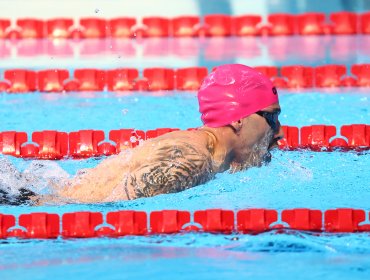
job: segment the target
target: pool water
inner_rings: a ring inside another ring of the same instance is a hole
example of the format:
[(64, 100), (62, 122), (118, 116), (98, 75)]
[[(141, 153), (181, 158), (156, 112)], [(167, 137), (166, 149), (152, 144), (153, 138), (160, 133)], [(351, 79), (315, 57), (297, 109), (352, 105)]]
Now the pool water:
[[(137, 92), (123, 93), (105, 92), (101, 93), (68, 93), (0, 94), (0, 123), (0, 131), (14, 130), (29, 132), (45, 130), (74, 131), (84, 129), (99, 129), (107, 132), (114, 129), (127, 128), (134, 128), (144, 130), (166, 127), (185, 129), (192, 127), (198, 127), (202, 125), (195, 92), (159, 92), (149, 93)], [(317, 124), (334, 125), (339, 127), (345, 124), (363, 123), (368, 125), (370, 118), (370, 97), (368, 88), (344, 88), (336, 89), (289, 91), (279, 90), (282, 112), (279, 118), (283, 125), (298, 126), (298, 127)], [(151, 108), (150, 112), (146, 108)]]
[[(194, 233), (137, 237), (83, 239), (29, 240), (8, 239), (0, 241), (0, 279), (64, 279), (68, 278), (93, 279), (148, 279), (154, 277), (162, 279), (245, 279), (250, 276), (256, 279), (370, 279), (370, 233), (354, 234), (315, 234), (307, 232), (287, 231), (283, 233), (272, 231), (257, 235), (219, 234)], [(232, 38), (201, 38), (129, 40), (25, 40), (0, 42), (0, 69), (18, 68), (39, 69), (66, 68), (71, 71), (76, 68), (93, 67), (104, 69), (120, 67), (135, 67), (141, 70), (148, 67), (170, 67), (174, 68), (200, 66), (211, 68), (221, 63), (242, 63), (253, 66), (266, 65), (277, 66), (299, 64), (315, 66), (326, 64), (344, 64), (348, 67), (355, 63), (370, 63), (369, 36), (311, 36)], [(33, 212), (65, 213), (79, 211), (99, 211), (104, 213), (126, 209), (150, 211), (154, 210), (175, 209), (191, 211), (212, 208), (236, 210), (248, 208), (268, 208), (280, 210), (299, 207), (304, 207), (323, 210), (346, 207), (370, 210), (370, 152), (340, 152), (280, 151), (273, 151), (273, 159), (269, 165), (233, 174), (225, 173), (216, 175), (216, 179), (205, 184), (179, 193), (114, 203), (32, 207), (26, 206), (0, 206), (0, 213), (16, 215)], [(30, 138), (32, 131), (55, 130), (68, 132), (84, 129), (102, 129), (107, 134), (112, 129), (133, 128), (144, 130), (166, 127), (183, 129), (202, 126), (195, 92), (115, 93), (111, 92), (83, 93), (72, 92), (47, 94), (0, 94), (0, 131), (26, 131)], [(346, 124), (370, 124), (370, 92), (368, 88), (335, 88), (337, 89), (279, 91), (282, 110), (280, 120), (283, 125), (303, 127), (316, 124), (335, 125), (337, 129)], [(83, 160), (63, 159), (57, 163), (72, 176), (80, 169), (96, 166), (103, 158), (92, 158)], [(21, 172), (29, 167), (31, 160), (7, 157)]]
[[(0, 240), (0, 279), (20, 279), (26, 275), (31, 279), (42, 279), (46, 278), (63, 279), (70, 277), (116, 279), (147, 279), (162, 272), (164, 279), (186, 279), (195, 277), (199, 279), (244, 279), (249, 276), (258, 279), (283, 277), (287, 279), (366, 279), (370, 277), (370, 237), (368, 233), (358, 234), (316, 234), (292, 231), (281, 233), (272, 231), (257, 235), (230, 235), (197, 233), (136, 237), (66, 240), (20, 240), (14, 239)], [(272, 161), (269, 165), (233, 174), (225, 173), (216, 175), (216, 179), (205, 184), (179, 193), (135, 200), (92, 205), (80, 204), (35, 207), (23, 206), (0, 206), (0, 213), (16, 214), (35, 212), (61, 213), (76, 211), (97, 211), (106, 212), (125, 209), (144, 210), (182, 209), (191, 211), (212, 208), (219, 208), (235, 210), (247, 208), (270, 208), (279, 210), (300, 207), (304, 207), (324, 210), (332, 208), (347, 207), (369, 210), (370, 192), (370, 153), (342, 152), (274, 151)], [(94, 93), (0, 95), (0, 131), (13, 130), (31, 132), (40, 130), (55, 129), (68, 132), (83, 129), (101, 129), (107, 132), (113, 129), (130, 127), (145, 130), (161, 127), (176, 127), (184, 129), (201, 125), (195, 92), (155, 94), (133, 93)], [(303, 91), (299, 93), (281, 90), (280, 99), (283, 110), (280, 119), (283, 125), (300, 126), (318, 124), (331, 124), (339, 127), (344, 124), (370, 123), (370, 96), (367, 89), (340, 89), (328, 91)], [(92, 158), (83, 160), (62, 160), (57, 163), (73, 176), (79, 168), (94, 167), (103, 158)], [(7, 157), (21, 170), (26, 169), (31, 161)]]

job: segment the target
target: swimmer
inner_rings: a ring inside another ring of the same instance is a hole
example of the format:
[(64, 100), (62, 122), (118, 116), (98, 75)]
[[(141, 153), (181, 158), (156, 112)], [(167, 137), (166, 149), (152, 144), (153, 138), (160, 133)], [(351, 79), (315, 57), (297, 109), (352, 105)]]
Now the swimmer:
[[(280, 111), (277, 92), (268, 78), (252, 68), (239, 64), (220, 65), (205, 78), (198, 93), (199, 108), (204, 126), (192, 131), (175, 131), (147, 141), (135, 148), (104, 160), (95, 167), (78, 172), (74, 178), (61, 178), (48, 182), (53, 192), (47, 195), (38, 195), (29, 190), (29, 185), (36, 186), (40, 180), (48, 180), (31, 174), (17, 174), (18, 178), (23, 176), (19, 195), (15, 199), (13, 204), (28, 202), (35, 205), (71, 203), (98, 203), (125, 200), (131, 200), (139, 198), (178, 192), (203, 184), (214, 178), (216, 174), (228, 170), (232, 173), (263, 164), (271, 160), (270, 150), (277, 146), (277, 141), (284, 136), (278, 118)], [(5, 201), (9, 195), (3, 190), (0, 194), (0, 203)]]

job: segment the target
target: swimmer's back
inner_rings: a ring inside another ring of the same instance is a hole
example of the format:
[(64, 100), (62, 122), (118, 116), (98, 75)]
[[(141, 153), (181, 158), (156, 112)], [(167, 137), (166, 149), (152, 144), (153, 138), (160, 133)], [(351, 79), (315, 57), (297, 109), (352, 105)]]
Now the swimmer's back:
[(121, 200), (128, 200), (143, 197), (147, 197), (165, 193), (178, 192), (203, 183), (214, 177), (214, 163), (211, 156), (212, 150), (209, 144), (209, 138), (205, 132), (199, 131), (175, 131), (147, 141), (135, 148), (125, 151), (118, 155), (107, 159), (95, 167), (71, 179), (66, 186), (60, 189), (59, 196), (61, 201), (66, 198), (76, 202), (92, 203), (102, 201), (107, 202)]
[(209, 140), (205, 133), (200, 131), (175, 131), (147, 141), (141, 146), (134, 149), (129, 169), (127, 180), (124, 187), (129, 199), (152, 196), (160, 194), (178, 192), (195, 186), (204, 183), (213, 178), (214, 175), (210, 152)]

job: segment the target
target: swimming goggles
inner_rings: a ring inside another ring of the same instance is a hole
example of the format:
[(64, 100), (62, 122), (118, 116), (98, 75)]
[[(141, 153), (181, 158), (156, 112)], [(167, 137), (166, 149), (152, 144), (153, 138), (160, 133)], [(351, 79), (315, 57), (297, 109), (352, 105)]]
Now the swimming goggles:
[(281, 111), (282, 110), (275, 110), (274, 112), (260, 111), (254, 112), (264, 118), (268, 124), (274, 132), (278, 132), (280, 124), (279, 125), (278, 117)]

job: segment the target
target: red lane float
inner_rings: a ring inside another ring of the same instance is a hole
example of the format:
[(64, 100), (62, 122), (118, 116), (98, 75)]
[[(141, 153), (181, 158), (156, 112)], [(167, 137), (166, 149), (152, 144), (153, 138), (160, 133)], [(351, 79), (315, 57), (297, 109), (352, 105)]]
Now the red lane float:
[(336, 12), (338, 13), (333, 13), (330, 15), (330, 19), (333, 23), (332, 30), (331, 34), (340, 34), (342, 35), (347, 34), (349, 35), (356, 34), (358, 29), (358, 22), (359, 22), (357, 14), (352, 12)]
[(81, 37), (79, 38), (103, 38), (107, 37), (108, 24), (106, 20), (101, 18), (83, 18), (79, 21), (81, 28), (78, 30)]
[(168, 37), (170, 33), (170, 20), (166, 18), (160, 17), (144, 17), (143, 19), (143, 23), (144, 27), (142, 28), (137, 28), (134, 32), (134, 36), (137, 37)]
[(107, 73), (107, 87), (109, 91), (121, 91), (134, 90), (135, 81), (138, 79), (139, 75), (139, 71), (136, 69), (130, 68), (126, 68), (128, 69), (120, 69), (108, 70)]
[(157, 234), (172, 233), (176, 233), (182, 230), (184, 225), (190, 223), (190, 212), (186, 211), (168, 210), (161, 211), (155, 211), (150, 213), (150, 226), (151, 232)]
[(70, 34), (70, 31), (74, 23), (72, 19), (64, 18), (58, 18), (56, 19), (47, 20), (46, 23), (46, 34), (48, 38), (69, 38)]
[[(313, 87), (313, 67), (308, 67), (302, 66), (296, 65), (298, 66), (285, 66), (281, 67), (281, 74), (286, 80), (282, 83), (280, 85), (281, 88), (309, 88)], [(275, 79), (274, 84), (279, 87), (279, 84), (276, 84), (276, 80)]]
[(128, 38), (133, 36), (133, 32), (132, 30), (133, 28), (136, 24), (136, 19), (127, 17), (128, 18), (118, 18), (110, 19), (108, 22), (109, 30), (111, 37), (118, 38)]
[(45, 22), (41, 20), (37, 19), (34, 19), (28, 18), (26, 19), (18, 19), (16, 22), (17, 26), (20, 27), (20, 38), (33, 39), (41, 39), (45, 37)]
[(142, 211), (122, 210), (124, 211), (110, 212), (106, 214), (106, 220), (107, 224), (114, 227), (113, 233), (112, 231), (113, 236), (134, 235), (144, 235), (148, 233), (147, 222), (147, 213)]
[(262, 17), (257, 15), (246, 15), (244, 16), (237, 16), (232, 18), (233, 30), (233, 32), (235, 36), (253, 36), (260, 35), (260, 31), (258, 27), (257, 27), (260, 22), (262, 21)]
[(174, 87), (175, 81), (175, 73), (173, 69), (161, 68), (147, 68), (143, 70), (143, 75), (147, 82), (148, 86), (147, 90), (151, 91), (168, 90), (174, 90), (175, 86)]
[(267, 16), (268, 25), (261, 25), (262, 19), (261, 15), (253, 15), (249, 14), (236, 16), (217, 14), (205, 15), (203, 19), (197, 16), (182, 16), (171, 18), (151, 16), (142, 18), (140, 21), (130, 17), (121, 17), (112, 19), (96, 18), (82, 18), (76, 21), (71, 18), (57, 18), (44, 21), (40, 19), (30, 18), (17, 19), (16, 26), (12, 26), (9, 19), (0, 19), (0, 38), (16, 39), (31, 38), (72, 38), (76, 39), (113, 37), (117, 38), (140, 37), (172, 37), (207, 36), (251, 36), (268, 35), (273, 36), (282, 35), (286, 36), (295, 35), (319, 35), (330, 34), (334, 35), (353, 34), (370, 34), (370, 13), (357, 14), (352, 12), (343, 11), (332, 13), (327, 16), (323, 13), (283, 14), (272, 14)]
[(369, 147), (370, 145), (370, 125), (345, 125), (340, 128), (341, 135), (342, 135), (348, 139), (347, 146), (350, 148), (355, 148), (353, 149), (364, 147)]
[(199, 30), (200, 18), (196, 16), (183, 16), (179, 17), (173, 18), (171, 23), (172, 29), (172, 35), (175, 37), (193, 37), (198, 36), (199, 32)]
[(290, 14), (272, 14), (268, 16), (268, 21), (270, 25), (270, 27), (268, 35), (276, 36), (279, 35), (291, 35), (295, 34), (295, 16)]
[(207, 36), (212, 37), (222, 36), (223, 37), (230, 36), (232, 33), (232, 20), (231, 16), (227, 15), (206, 15), (204, 18), (204, 26), (205, 32), (203, 33)]
[[(143, 235), (170, 234), (192, 232), (202, 232), (230, 234), (255, 234), (275, 230), (276, 234), (283, 233), (287, 230), (339, 233), (370, 232), (370, 212), (360, 209), (345, 208), (331, 209), (324, 211), (305, 208), (296, 208), (279, 211), (271, 209), (243, 209), (238, 211), (219, 209), (198, 210), (193, 213), (182, 210), (169, 210), (155, 211), (148, 213), (141, 211), (126, 210), (104, 213), (96, 212), (80, 212), (66, 213), (61, 215), (48, 213), (39, 213), (21, 214), (18, 218), (18, 224), (16, 224), (16, 216), (0, 214), (0, 239), (12, 237), (46, 239), (62, 237), (67, 238), (87, 238), (104, 236), (113, 237), (120, 237), (130, 235)], [(60, 228), (60, 221), (63, 222)]]
[[(83, 158), (117, 154), (127, 149), (136, 147), (143, 141), (157, 137), (178, 130), (177, 128), (159, 128), (146, 131), (131, 129), (110, 130), (107, 140), (104, 132), (100, 130), (82, 130), (70, 133), (54, 131), (41, 131), (32, 133), (32, 143), (28, 143), (28, 135), (24, 132), (20, 132), (10, 131), (0, 132), (0, 153), (17, 157), (45, 159), (61, 159), (68, 156), (75, 158)], [(370, 125), (361, 124), (343, 125), (337, 132), (337, 128), (333, 126), (319, 125), (305, 126), (301, 128), (289, 126), (282, 126), (285, 137), (278, 142), (280, 150), (289, 150), (306, 149), (314, 151), (329, 151), (338, 150), (342, 151), (351, 150), (361, 151), (370, 149)]]
[(7, 34), (6, 31), (8, 27), (9, 27), (11, 23), (10, 20), (6, 19), (0, 19), (0, 39), (2, 39), (6, 38)]
[(361, 33), (364, 34), (370, 34), (370, 12), (366, 12), (368, 13), (365, 13), (360, 16), (361, 20), (360, 21), (361, 29)]
[(55, 238), (59, 237), (60, 229), (60, 220), (59, 215), (55, 214), (41, 213), (33, 213), (29, 214), (21, 214), (19, 217), (19, 226), (24, 227), (26, 231), (16, 228), (7, 232), (8, 237), (36, 238), (44, 239)]
[(298, 127), (286, 126), (282, 126), (284, 134), (284, 138), (280, 140), (279, 141), (279, 147), (280, 149), (289, 150), (293, 150), (298, 148), (299, 146), (299, 129)]
[(22, 157), (27, 158), (34, 158), (34, 157), (42, 159), (60, 159), (68, 155), (68, 135), (66, 132), (50, 131), (42, 131), (40, 132), (36, 132), (32, 133), (32, 142), (38, 144), (37, 146), (33, 144), (23, 144), (21, 147), (21, 151), (20, 153)]
[(10, 215), (0, 214), (0, 238), (4, 238), (8, 237), (8, 230), (13, 227), (15, 226), (15, 217), (12, 215)]
[(305, 126), (301, 128), (301, 139), (300, 137), (301, 142), (300, 144), (303, 148), (307, 148), (315, 150), (319, 150), (323, 148), (327, 148), (329, 147), (329, 143), (331, 138), (336, 135), (336, 127), (334, 126), (314, 125), (312, 126)]
[(42, 92), (62, 92), (64, 89), (64, 81), (65, 81), (69, 78), (69, 74), (68, 70), (60, 69), (56, 69), (54, 70), (46, 70), (38, 71), (37, 75), (38, 77), (38, 90)]
[[(109, 91), (169, 91), (173, 90), (186, 91), (198, 90), (203, 80), (208, 75), (208, 69), (204, 67), (191, 67), (187, 68), (174, 69), (164, 68), (145, 68), (140, 78), (138, 69), (130, 68), (121, 68), (109, 70), (104, 70), (92, 68), (86, 69), (75, 69), (72, 79), (67, 69), (59, 69), (41, 70), (37, 72), (25, 69), (10, 69), (4, 71), (4, 81), (0, 81), (0, 92), (17, 93), (33, 92), (37, 90), (42, 92), (83, 91), (103, 91), (106, 89)], [(336, 87), (349, 86), (370, 87), (370, 64), (357, 64), (351, 66), (351, 71), (356, 77), (346, 76), (347, 70), (346, 65), (326, 65), (314, 67), (309, 67), (300, 65), (282, 66), (280, 69), (275, 66), (257, 66), (254, 68), (270, 78), (276, 87), (293, 89), (319, 87)]]
[(212, 232), (218, 232), (229, 233), (234, 230), (234, 212), (230, 210), (210, 209), (211, 210), (194, 211), (194, 222), (201, 225), (203, 231)]
[(108, 155), (112, 155), (117, 153), (116, 146), (112, 144), (107, 142), (103, 142), (105, 138), (104, 132), (100, 130), (81, 130), (77, 132), (69, 132), (69, 147), (71, 156), (77, 158), (84, 158), (97, 156)]
[(326, 65), (324, 66), (319, 66), (315, 68), (315, 74), (316, 86), (319, 87), (338, 87), (341, 85), (341, 81), (342, 77), (346, 74), (346, 67), (343, 65)]
[(78, 85), (78, 89), (76, 90), (83, 91), (103, 91), (106, 83), (106, 74), (104, 70), (90, 69), (78, 69), (74, 71), (74, 76), (75, 80), (70, 81), (69, 83), (76, 81)]
[(69, 213), (63, 214), (62, 219), (63, 228), (62, 232), (62, 236), (65, 237), (81, 238), (94, 237), (97, 235), (95, 229), (99, 225), (103, 223), (103, 214), (98, 212), (77, 212), (73, 213)]
[(147, 140), (146, 139), (146, 134), (145, 132), (141, 130), (129, 129), (121, 129), (119, 130), (113, 130), (109, 132), (109, 139), (115, 143), (116, 143), (116, 150), (118, 153), (123, 151), (126, 149), (133, 148), (139, 145), (141, 141)]
[(322, 231), (322, 212), (319, 210), (314, 210), (303, 208), (302, 209), (284, 210), (282, 212), (282, 221), (288, 224), (289, 228), (297, 230), (316, 231)]
[(176, 75), (176, 89), (179, 90), (187, 90), (185, 91), (197, 90), (200, 88), (201, 84), (204, 79), (208, 74), (208, 71), (206, 67), (194, 67), (190, 68), (185, 68), (176, 70), (175, 77)]
[(35, 71), (28, 70), (22, 69), (14, 69), (10, 70), (5, 70), (4, 73), (4, 79), (5, 79), (4, 83), (2, 87), (8, 92), (11, 93), (18, 93), (31, 92), (36, 90), (37, 88), (36, 83), (37, 75)]
[(4, 154), (18, 157), (21, 156), (21, 145), (27, 142), (27, 134), (24, 132), (6, 131), (8, 132), (0, 132), (0, 153)]
[(241, 210), (237, 212), (237, 231), (244, 233), (255, 233), (267, 231), (271, 229), (270, 225), (277, 221), (278, 215), (277, 210), (261, 209), (249, 209), (247, 210)]
[(357, 78), (356, 85), (362, 87), (370, 87), (370, 64), (357, 64), (359, 65), (354, 65), (351, 67), (351, 71)]
[[(325, 215), (325, 231), (332, 232), (357, 232), (370, 231), (370, 224), (360, 224), (366, 220), (366, 212), (363, 210), (342, 208), (344, 209), (327, 210), (324, 215)], [(370, 214), (369, 217), (370, 219)]]
[(298, 34), (303, 35), (320, 35), (324, 34), (324, 28), (325, 14), (323, 13), (306, 13), (297, 16), (297, 20)]

